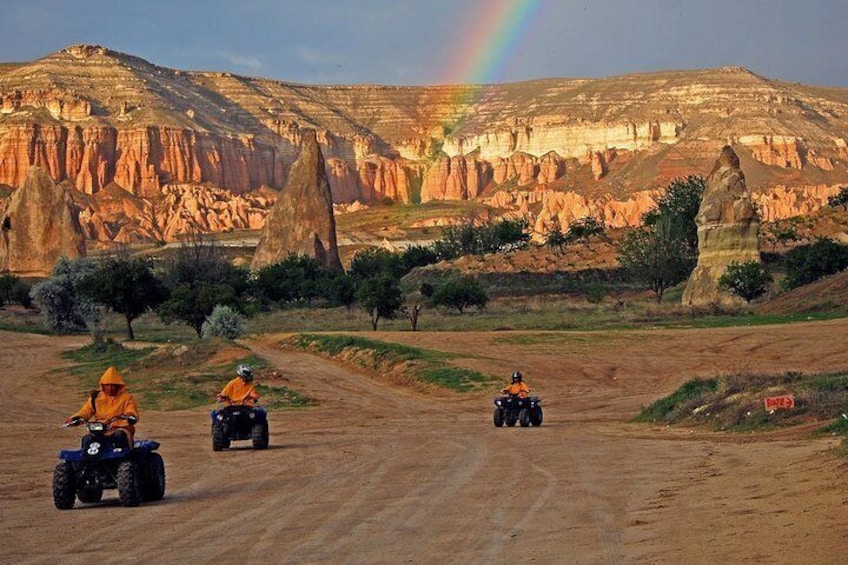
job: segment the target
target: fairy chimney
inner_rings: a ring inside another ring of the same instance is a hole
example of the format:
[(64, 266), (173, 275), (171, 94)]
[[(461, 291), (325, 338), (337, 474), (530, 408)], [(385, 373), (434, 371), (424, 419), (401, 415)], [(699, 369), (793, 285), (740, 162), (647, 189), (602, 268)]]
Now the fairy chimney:
[(737, 155), (730, 146), (725, 145), (709, 176), (697, 216), (699, 257), (697, 264), (690, 276), (682, 297), (683, 304), (696, 306), (715, 305), (736, 305), (742, 303), (742, 299), (719, 289), (718, 281), (731, 262), (760, 261), (758, 242), (759, 218), (753, 205)]
[(251, 266), (254, 271), (280, 261), (290, 254), (310, 255), (327, 267), (338, 269), (342, 268), (338, 252), (330, 186), (326, 176), (324, 160), (314, 130), (306, 130), (301, 143), (300, 154), (292, 166), (286, 183), (266, 220)]

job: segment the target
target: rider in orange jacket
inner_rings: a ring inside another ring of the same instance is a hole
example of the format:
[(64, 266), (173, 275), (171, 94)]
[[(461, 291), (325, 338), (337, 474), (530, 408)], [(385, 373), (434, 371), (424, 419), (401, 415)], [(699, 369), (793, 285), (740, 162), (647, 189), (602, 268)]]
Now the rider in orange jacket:
[(511, 379), (511, 384), (504, 388), (501, 392), (507, 394), (519, 397), (520, 398), (526, 398), (529, 394), (531, 389), (523, 380), (522, 374), (517, 370), (513, 372)]
[(242, 364), (237, 367), (238, 377), (230, 381), (216, 397), (219, 402), (225, 401), (232, 405), (242, 405), (253, 406), (260, 398), (253, 382), (253, 369), (248, 365)]
[(100, 378), (100, 390), (92, 390), (84, 405), (73, 415), (66, 420), (66, 424), (77, 425), (90, 420), (105, 422), (117, 416), (126, 416), (111, 423), (106, 435), (113, 436), (116, 445), (126, 442), (125, 447), (133, 445), (135, 426), (139, 419), (138, 409), (133, 395), (126, 390), (126, 385), (119, 371), (113, 367), (109, 367)]

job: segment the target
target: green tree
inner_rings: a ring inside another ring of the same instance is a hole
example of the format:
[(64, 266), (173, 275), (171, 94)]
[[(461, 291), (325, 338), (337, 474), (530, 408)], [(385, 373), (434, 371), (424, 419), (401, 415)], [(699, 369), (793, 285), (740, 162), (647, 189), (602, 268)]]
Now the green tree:
[(324, 282), (330, 275), (330, 271), (321, 265), (315, 258), (306, 255), (290, 254), (284, 260), (261, 268), (256, 274), (254, 282), (254, 288), (262, 299), (281, 304), (292, 302), (309, 301), (319, 295)]
[(226, 258), (221, 247), (214, 239), (201, 235), (192, 235), (184, 241), (170, 257), (165, 260), (162, 277), (170, 292), (169, 298), (159, 306), (158, 312), (161, 319), (167, 323), (181, 320), (194, 329), (199, 337), (202, 335), (202, 325), (217, 304), (229, 306), (238, 311), (243, 311), (248, 295), (249, 286), (248, 271), (232, 266)]
[(848, 187), (841, 187), (839, 192), (835, 195), (828, 198), (828, 205), (831, 207), (836, 207), (841, 206), (843, 210), (848, 211)]
[(813, 243), (793, 248), (785, 254), (784, 262), (787, 275), (783, 282), (785, 288), (790, 289), (811, 283), (825, 276), (833, 274), (848, 268), (848, 246), (842, 245), (828, 238), (818, 238)]
[(791, 242), (801, 241), (802, 237), (799, 232), (799, 228), (803, 223), (803, 219), (799, 217), (794, 217), (775, 221), (768, 225), (764, 232), (764, 240), (772, 245), (772, 252), (775, 252), (778, 244), (785, 246)]
[(31, 299), (29, 295), (30, 287), (16, 275), (8, 272), (0, 275), (0, 306), (7, 304), (17, 303), (26, 308), (31, 307)]
[(736, 295), (748, 302), (765, 294), (773, 281), (773, 278), (764, 265), (758, 261), (737, 262), (733, 260), (718, 281), (720, 289)]
[(100, 307), (96, 302), (79, 291), (79, 284), (87, 276), (96, 270), (97, 265), (92, 259), (86, 258), (69, 259), (62, 256), (52, 270), (51, 277), (35, 285), (30, 292), (32, 298), (42, 306), (45, 322), (52, 332), (62, 334), (88, 330), (95, 332), (101, 317)]
[(665, 194), (658, 202), (655, 208), (646, 213), (643, 219), (644, 225), (653, 226), (663, 219), (667, 221), (671, 236), (681, 238), (697, 253), (698, 243), (696, 218), (706, 185), (706, 179), (696, 175), (692, 175), (685, 178), (679, 178), (672, 181), (668, 186)]
[(565, 237), (569, 242), (587, 242), (590, 238), (603, 235), (605, 231), (603, 223), (592, 217), (586, 217), (570, 222), (569, 228)]
[(373, 278), (379, 275), (384, 274), (399, 279), (405, 274), (401, 255), (383, 248), (372, 247), (360, 251), (356, 253), (351, 262), (349, 270), (349, 274), (358, 280)]
[(570, 243), (570, 239), (566, 236), (558, 225), (549, 230), (546, 237), (544, 245), (551, 249), (555, 254), (560, 255), (564, 252), (565, 247)]
[(369, 313), (373, 330), (376, 331), (380, 319), (393, 319), (403, 304), (403, 296), (396, 279), (387, 274), (379, 274), (378, 276), (361, 281), (357, 293), (357, 300), (361, 308)]
[(467, 308), (472, 306), (481, 309), (485, 308), (488, 301), (488, 297), (481, 283), (472, 276), (467, 275), (448, 280), (444, 284), (437, 288), (432, 297), (432, 303), (436, 306), (443, 306), (449, 308), (456, 308), (460, 314)]
[(83, 278), (79, 284), (80, 292), (96, 302), (124, 315), (128, 340), (134, 340), (133, 321), (143, 313), (156, 307), (167, 298), (167, 288), (154, 274), (148, 259), (130, 257), (126, 252), (120, 252), (101, 263), (94, 271)]
[(669, 218), (660, 218), (653, 226), (639, 228), (629, 233), (624, 239), (620, 248), (619, 261), (631, 279), (646, 283), (655, 294), (658, 302), (662, 301), (664, 291), (686, 279), (696, 263), (695, 252), (681, 236)]

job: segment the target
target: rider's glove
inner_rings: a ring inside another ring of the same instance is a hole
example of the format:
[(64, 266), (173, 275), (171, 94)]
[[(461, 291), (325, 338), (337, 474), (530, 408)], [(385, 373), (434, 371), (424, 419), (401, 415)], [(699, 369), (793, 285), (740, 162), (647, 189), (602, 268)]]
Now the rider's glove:
[(67, 418), (65, 422), (66, 425), (76, 425), (80, 424), (83, 420), (83, 418), (79, 416), (75, 416), (73, 417)]
[(135, 416), (127, 416), (126, 421), (131, 425), (135, 425), (138, 420), (139, 419)]

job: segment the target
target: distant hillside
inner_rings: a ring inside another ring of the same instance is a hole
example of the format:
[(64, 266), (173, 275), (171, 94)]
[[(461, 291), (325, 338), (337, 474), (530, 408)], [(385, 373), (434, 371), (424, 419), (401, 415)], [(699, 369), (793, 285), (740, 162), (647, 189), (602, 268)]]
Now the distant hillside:
[[(601, 79), (547, 79), (508, 84), (405, 87), (379, 86), (313, 86), (217, 72), (172, 70), (98, 45), (74, 45), (35, 61), (0, 64), (0, 186), (21, 187), (31, 166), (43, 167), (54, 180), (86, 197), (76, 197), (87, 238), (103, 242), (151, 240), (157, 231), (171, 237), (187, 230), (214, 231), (260, 227), (272, 199), (254, 197), (283, 187), (305, 128), (317, 130), (335, 203), (425, 203), (431, 201), (477, 200), (499, 214), (523, 215), (542, 234), (547, 224), (592, 215), (610, 227), (634, 226), (672, 179), (691, 174), (707, 175), (723, 144), (734, 145), (761, 214), (766, 220), (813, 213), (848, 179), (848, 89), (814, 87), (771, 80), (739, 67), (637, 74)], [(107, 189), (136, 199), (123, 208), (96, 196)]]

